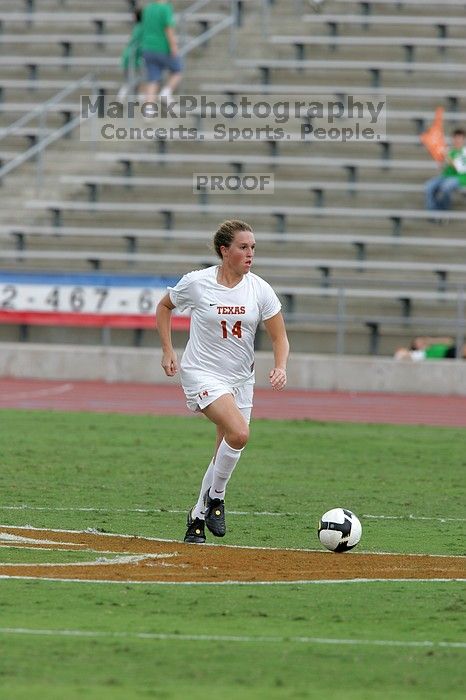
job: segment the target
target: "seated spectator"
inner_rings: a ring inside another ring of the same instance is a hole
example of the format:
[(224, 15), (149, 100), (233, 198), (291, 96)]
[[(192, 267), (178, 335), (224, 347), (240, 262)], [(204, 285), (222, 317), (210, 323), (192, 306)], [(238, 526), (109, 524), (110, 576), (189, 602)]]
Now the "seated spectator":
[[(428, 359), (452, 359), (456, 358), (456, 346), (453, 337), (416, 337), (412, 342), (410, 348), (398, 348), (394, 356), (396, 360), (407, 360), (418, 361)], [(466, 358), (466, 343), (462, 349), (461, 357)]]
[(450, 209), (451, 196), (454, 191), (460, 187), (466, 187), (466, 136), (465, 131), (461, 129), (457, 129), (452, 134), (453, 148), (449, 152), (444, 161), (444, 167), (441, 174), (430, 179), (425, 186), (425, 200), (427, 209), (433, 211), (444, 211)]

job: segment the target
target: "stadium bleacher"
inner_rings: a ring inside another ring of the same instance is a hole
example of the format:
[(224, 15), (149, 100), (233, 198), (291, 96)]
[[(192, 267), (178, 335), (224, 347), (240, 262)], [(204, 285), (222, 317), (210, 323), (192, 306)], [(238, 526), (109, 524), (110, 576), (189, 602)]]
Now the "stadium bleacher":
[[(463, 37), (466, 20), (459, 3), (447, 1), (441, 18), (435, 3), (326, 0), (323, 13), (298, 14), (297, 3), (267, 3), (267, 27), (261, 0), (252, 0), (243, 7), (242, 25), (235, 33), (236, 51), (223, 32), (189, 54), (182, 93), (231, 100), (242, 94), (261, 99), (298, 95), (304, 99), (319, 96), (345, 101), (350, 95), (387, 99), (387, 133), (375, 143), (301, 142), (302, 114), (288, 123), (289, 139), (228, 143), (210, 138), (213, 121), (193, 110), (186, 122), (203, 130), (205, 141), (170, 140), (86, 142), (75, 132), (45, 150), (38, 170), (37, 159), (29, 161), (2, 179), (3, 209), (0, 222), (1, 266), (10, 271), (101, 268), (110, 271), (177, 275), (214, 260), (205, 246), (218, 221), (234, 215), (251, 221), (258, 235), (257, 271), (277, 285), (292, 329), (293, 348), (334, 352), (331, 333), (341, 321), (338, 300), (345, 297), (347, 352), (390, 354), (394, 346), (430, 321), (453, 328), (466, 275), (463, 253), (466, 210), (463, 195), (456, 193), (453, 210), (436, 220), (424, 210), (423, 184), (437, 169), (419, 142), (419, 133), (429, 125), (438, 104), (446, 105), (445, 126), (448, 131), (465, 123), (466, 91), (462, 86), (466, 48)], [(78, 100), (71, 96), (49, 108), (44, 126), (35, 121), (18, 126), (13, 135), (4, 129), (92, 67), (101, 91), (112, 95), (122, 83), (118, 57), (131, 21), (131, 2), (110, 0), (102, 10), (76, 0), (35, 0), (0, 12), (3, 77), (0, 81), (0, 156), (3, 163), (80, 112)], [(259, 171), (275, 175), (274, 198), (195, 190), (193, 172), (255, 173)], [(189, 21), (189, 30), (203, 31), (229, 10), (229, 2), (213, 0)], [(22, 324), (0, 325), (0, 338), (18, 338)], [(176, 5), (180, 13), (192, 3), (187, 0)], [(149, 332), (149, 343), (157, 342)]]

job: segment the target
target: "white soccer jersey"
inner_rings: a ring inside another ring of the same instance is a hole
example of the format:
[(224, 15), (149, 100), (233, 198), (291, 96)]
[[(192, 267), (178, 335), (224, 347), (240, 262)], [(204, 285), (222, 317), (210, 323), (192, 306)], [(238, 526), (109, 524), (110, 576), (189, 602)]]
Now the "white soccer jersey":
[(188, 386), (195, 389), (214, 377), (234, 387), (254, 378), (254, 338), (258, 324), (276, 315), (281, 310), (281, 303), (270, 285), (260, 277), (249, 271), (235, 287), (229, 288), (217, 282), (218, 265), (205, 269), (191, 272), (182, 277), (175, 287), (168, 287), (169, 296), (173, 304), (180, 310), (191, 310), (190, 337), (181, 360), (181, 380), (184, 387)]

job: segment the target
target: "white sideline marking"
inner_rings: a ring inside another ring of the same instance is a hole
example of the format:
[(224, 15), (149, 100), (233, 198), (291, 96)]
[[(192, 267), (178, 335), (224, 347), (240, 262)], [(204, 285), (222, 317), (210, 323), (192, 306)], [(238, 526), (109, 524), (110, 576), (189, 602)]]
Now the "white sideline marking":
[(4, 542), (8, 543), (25, 544), (39, 544), (58, 545), (76, 547), (82, 546), (78, 543), (60, 542), (51, 540), (37, 539), (29, 538), (2, 532), (0, 532), (0, 544)]
[[(99, 550), (87, 547), (79, 548), (67, 546), (52, 547), (44, 547), (29, 545), (24, 545), (19, 548), (14, 544), (2, 543), (0, 540), (0, 549), (16, 549), (46, 552), (73, 552), (97, 554), (108, 554), (110, 555), (118, 553), (111, 550)], [(117, 552), (123, 554), (125, 552)], [(128, 556), (131, 553), (127, 552)], [(35, 564), (32, 561), (31, 564)]]
[(450, 522), (466, 522), (466, 518), (453, 518), (440, 516), (436, 517), (420, 516), (416, 516), (412, 514), (405, 516), (377, 515), (365, 514), (360, 517), (371, 519), (394, 520), (406, 520), (404, 519), (419, 521), (427, 521)]
[(103, 579), (79, 579), (36, 576), (14, 576), (0, 574), (0, 580), (37, 580), (49, 582), (74, 583), (114, 584), (137, 585), (214, 586), (226, 586), (231, 585), (248, 586), (303, 585), (369, 583), (466, 583), (466, 578), (453, 579), (449, 578), (443, 578), (427, 579), (423, 578), (415, 579), (369, 579), (361, 578), (357, 579), (301, 580), (252, 581), (240, 581), (236, 580), (220, 581), (146, 581)]
[(344, 639), (300, 636), (286, 637), (282, 636), (212, 635), (178, 634), (142, 632), (107, 632), (72, 629), (43, 629), (21, 628), (0, 628), (0, 634), (9, 635), (24, 635), (60, 637), (131, 639), (157, 641), (182, 641), (254, 643), (287, 643), (335, 645), (363, 645), (387, 647), (443, 648), (466, 649), (466, 642), (448, 642), (425, 640), (418, 641), (355, 639)]
[(25, 391), (8, 394), (2, 394), (1, 400), (13, 398), (16, 399), (31, 399), (39, 397), (58, 395), (65, 393), (73, 389), (74, 385), (71, 383), (66, 383), (55, 387)]
[[(24, 525), (8, 525), (2, 524), (0, 527), (31, 530), (73, 534), (91, 533), (104, 537), (112, 537), (128, 539), (142, 539), (154, 542), (176, 543), (180, 543), (179, 539), (160, 538), (145, 536), (138, 536), (126, 534), (107, 532), (103, 532), (90, 528), (81, 531), (66, 529), (36, 527), (28, 524)], [(237, 549), (248, 549), (264, 551), (288, 551), (297, 552), (322, 553), (328, 556), (334, 556), (333, 553), (327, 550), (311, 548), (283, 547), (270, 547), (247, 545), (239, 545), (208, 543), (204, 543), (201, 547), (217, 547)], [(456, 559), (461, 559), (466, 558), (466, 555), (457, 555), (425, 553), (416, 553), (373, 551), (358, 550), (360, 551), (351, 551), (347, 556), (372, 555), (397, 556), (412, 557), (430, 557)], [(96, 550), (88, 549), (88, 551), (100, 552), (100, 550)]]
[[(138, 508), (125, 508), (81, 507), (61, 507), (33, 506), (25, 504), (19, 505), (4, 505), (0, 504), (0, 510), (26, 510), (52, 512), (86, 512), (109, 513), (137, 513), (146, 514), (155, 513), (186, 514), (187, 509)], [(431, 517), (423, 516), (417, 516), (413, 514), (403, 515), (384, 515), (362, 514), (361, 518), (388, 520), (410, 520), (448, 522), (466, 522), (466, 518), (455, 518), (440, 516)], [(303, 512), (294, 512), (288, 511), (284, 512), (254, 511), (240, 511), (228, 510), (229, 515), (267, 517), (303, 516)]]
[[(146, 560), (159, 559), (167, 559), (179, 556), (179, 553), (152, 554), (130, 555), (117, 556), (113, 558), (101, 557), (93, 561), (89, 561), (61, 563), (45, 562), (47, 563), (33, 562), (25, 562), (17, 563), (7, 562), (0, 565), (2, 568), (7, 567), (29, 567), (31, 566), (40, 568), (47, 567), (66, 567), (71, 566), (78, 567), (107, 565), (124, 564), (129, 564), (138, 563)], [(50, 551), (48, 548), (46, 551)]]

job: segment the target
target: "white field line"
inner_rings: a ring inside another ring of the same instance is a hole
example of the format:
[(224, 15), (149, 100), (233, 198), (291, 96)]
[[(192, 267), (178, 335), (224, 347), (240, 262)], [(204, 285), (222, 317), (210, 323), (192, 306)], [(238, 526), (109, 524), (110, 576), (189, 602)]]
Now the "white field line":
[[(14, 549), (39, 551), (48, 552), (73, 552), (97, 554), (107, 554), (111, 555), (118, 554), (125, 554), (130, 555), (130, 552), (117, 552), (110, 550), (98, 550), (86, 547), (80, 548), (67, 546), (49, 547), (43, 547), (31, 545), (21, 545), (19, 548), (17, 544), (11, 543), (2, 543), (0, 540), (0, 550), (3, 549), (13, 548)], [(31, 564), (35, 564), (33, 561)]]
[(68, 392), (74, 388), (73, 383), (66, 383), (55, 387), (25, 391), (8, 394), (2, 394), (1, 400), (13, 398), (14, 399), (30, 399), (43, 397), (63, 394)]
[(436, 648), (466, 649), (466, 642), (448, 642), (425, 640), (414, 641), (406, 640), (352, 639), (345, 639), (318, 637), (296, 636), (287, 637), (283, 636), (213, 635), (179, 634), (143, 632), (107, 632), (92, 630), (64, 629), (4, 628), (0, 628), (0, 635), (20, 635), (58, 637), (120, 639), (146, 640), (150, 641), (207, 642), (258, 643), (291, 643), (317, 645), (377, 646), (384, 647)]
[[(113, 558), (100, 557), (93, 561), (72, 562), (64, 563), (62, 562), (58, 563), (48, 562), (44, 563), (36, 562), (27, 562), (15, 563), (9, 562), (0, 564), (1, 568), (8, 567), (36, 567), (40, 568), (47, 567), (81, 567), (107, 565), (129, 564), (133, 564), (148, 560), (163, 559), (167, 559), (179, 556), (179, 553), (168, 553), (152, 554), (151, 553), (139, 555), (129, 555), (117, 556)], [(46, 551), (50, 551), (48, 548)]]
[(240, 581), (236, 580), (218, 581), (145, 581), (102, 579), (79, 579), (36, 576), (26, 576), (8, 575), (0, 574), (0, 580), (38, 580), (48, 582), (73, 583), (142, 585), (185, 586), (227, 586), (231, 585), (248, 586), (300, 585), (342, 584), (389, 583), (466, 583), (466, 578), (453, 579), (449, 578), (443, 578), (427, 579), (423, 578), (413, 579), (369, 579), (361, 578), (357, 579), (299, 580), (251, 581)]
[(51, 540), (38, 539), (23, 537), (6, 533), (0, 532), (0, 544), (4, 543), (15, 544), (29, 544), (58, 545), (70, 547), (75, 548), (79, 548), (82, 546), (78, 543), (58, 542)]
[[(75, 530), (52, 528), (42, 528), (29, 525), (10, 525), (0, 524), (0, 531), (2, 527), (8, 528), (33, 530), (41, 532), (45, 531), (49, 532), (81, 534), (88, 533), (105, 537), (118, 537), (131, 540), (136, 536), (121, 533), (101, 532), (92, 528), (88, 528), (80, 531)], [(321, 549), (281, 547), (267, 547), (247, 545), (237, 545), (209, 543), (204, 543), (201, 547), (217, 547), (237, 549), (246, 549), (270, 551), (279, 551), (314, 552), (323, 553), (327, 556), (335, 556), (331, 551)], [(390, 556), (419, 557), (438, 557), (456, 559), (465, 559), (466, 555), (433, 554), (419, 553), (388, 552), (380, 551), (375, 552), (371, 551), (353, 551), (347, 554), (350, 556), (367, 555), (368, 554)], [(155, 537), (141, 536), (141, 539), (147, 540), (153, 542), (180, 543), (180, 539), (159, 538)], [(87, 551), (93, 551), (100, 552), (100, 550), (94, 550), (90, 549)]]
[[(125, 508), (81, 507), (60, 507), (34, 506), (25, 504), (19, 505), (4, 505), (0, 504), (0, 510), (24, 511), (69, 512), (122, 513), (124, 514), (131, 513), (149, 514), (153, 513), (186, 514), (187, 509), (137, 508)], [(413, 514), (403, 515), (386, 515), (362, 514), (360, 518), (388, 520), (410, 520), (446, 522), (466, 522), (466, 518), (454, 518), (442, 516), (429, 517), (427, 516), (417, 516)], [(256, 511), (239, 511), (227, 510), (230, 515), (246, 516), (269, 517), (303, 516), (303, 512), (298, 512), (286, 511), (282, 512)]]

